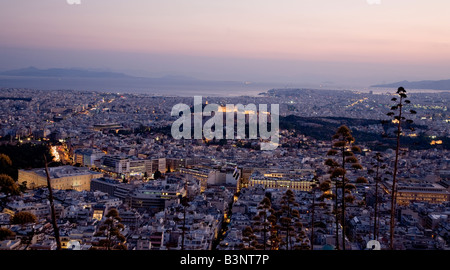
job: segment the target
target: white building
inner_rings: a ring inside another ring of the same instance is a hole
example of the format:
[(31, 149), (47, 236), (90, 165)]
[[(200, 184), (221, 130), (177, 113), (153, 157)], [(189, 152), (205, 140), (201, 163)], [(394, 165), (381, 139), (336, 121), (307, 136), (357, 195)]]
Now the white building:
[(82, 166), (86, 166), (90, 167), (94, 166), (94, 160), (98, 160), (106, 154), (102, 151), (97, 149), (87, 148), (82, 148), (80, 149), (76, 149), (74, 152), (74, 162), (77, 163), (81, 164)]

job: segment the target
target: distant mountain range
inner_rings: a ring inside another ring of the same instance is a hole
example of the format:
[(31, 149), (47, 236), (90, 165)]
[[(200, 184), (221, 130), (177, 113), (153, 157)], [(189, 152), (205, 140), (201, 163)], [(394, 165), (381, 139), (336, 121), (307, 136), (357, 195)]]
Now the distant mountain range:
[(385, 84), (373, 85), (370, 87), (380, 87), (393, 88), (397, 88), (401, 86), (407, 89), (414, 89), (435, 90), (450, 90), (450, 79), (448, 80), (427, 80), (408, 82), (410, 81), (402, 81), (393, 83)]
[(0, 87), (25, 88), (49, 90), (71, 89), (78, 90), (113, 91), (138, 93), (169, 94), (187, 96), (198, 95), (219, 96), (240, 95), (253, 95), (274, 87), (279, 87), (279, 84), (235, 81), (224, 81), (204, 80), (185, 76), (175, 75), (168, 75), (156, 78), (131, 76), (123, 73), (106, 71), (99, 71), (77, 68), (57, 68), (41, 69), (34, 67), (25, 68), (0, 72)]
[(122, 78), (133, 77), (122, 73), (113, 72), (93, 71), (84, 69), (74, 68), (60, 68), (40, 69), (33, 67), (29, 67), (25, 68), (0, 72), (0, 75), (7, 76), (37, 77), (64, 77), (69, 78), (74, 77), (97, 78)]

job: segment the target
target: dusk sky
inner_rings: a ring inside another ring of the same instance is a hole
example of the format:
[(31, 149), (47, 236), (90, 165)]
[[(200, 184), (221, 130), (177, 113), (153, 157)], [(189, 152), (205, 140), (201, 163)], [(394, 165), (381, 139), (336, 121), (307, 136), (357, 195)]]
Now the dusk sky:
[(33, 66), (40, 68), (66, 68), (77, 67), (118, 71), (141, 76), (184, 75), (203, 79), (255, 81), (289, 83), (332, 83), (338, 85), (366, 85), (403, 80), (450, 79), (450, 0), (380, 0), (377, 5), (376, 0), (153, 0), (80, 0), (81, 4), (70, 5), (67, 0), (0, 0), (0, 71)]

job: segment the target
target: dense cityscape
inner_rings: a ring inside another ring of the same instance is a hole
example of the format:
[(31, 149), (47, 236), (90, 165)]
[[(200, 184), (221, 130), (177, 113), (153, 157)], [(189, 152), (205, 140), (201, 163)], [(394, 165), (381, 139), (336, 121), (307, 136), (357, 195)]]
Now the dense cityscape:
[[(131, 250), (344, 250), (390, 249), (401, 250), (447, 250), (450, 246), (450, 137), (449, 92), (407, 92), (408, 102), (404, 104), (405, 118), (390, 118), (389, 114), (399, 95), (392, 89), (378, 93), (336, 90), (292, 89), (273, 89), (255, 96), (203, 97), (203, 104), (279, 104), (280, 117), (279, 146), (274, 150), (259, 150), (260, 139), (173, 139), (170, 126), (178, 118), (170, 115), (173, 106), (180, 103), (193, 105), (193, 97), (87, 91), (2, 88), (1, 92), (0, 125), (1, 190), (0, 223), (0, 250), (46, 250), (65, 249), (98, 250), (122, 249)], [(353, 136), (348, 142), (357, 147), (342, 153), (351, 167), (336, 178), (338, 163), (329, 159), (339, 150), (335, 135), (347, 127)], [(400, 119), (405, 125), (399, 135), (400, 146), (396, 152), (396, 129)], [(392, 191), (394, 174), (397, 180), (392, 226)]]

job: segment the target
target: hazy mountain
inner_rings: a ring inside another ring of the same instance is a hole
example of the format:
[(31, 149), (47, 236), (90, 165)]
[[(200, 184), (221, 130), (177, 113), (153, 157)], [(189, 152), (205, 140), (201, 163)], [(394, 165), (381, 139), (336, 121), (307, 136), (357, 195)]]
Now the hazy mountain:
[(111, 91), (124, 92), (183, 95), (190, 96), (195, 95), (219, 95), (223, 96), (234, 95), (253, 95), (274, 87), (280, 87), (276, 84), (254, 82), (254, 83), (235, 81), (225, 81), (203, 80), (186, 76), (174, 75), (167, 75), (156, 78), (131, 76), (123, 73), (104, 71), (95, 71), (86, 69), (72, 68), (61, 68), (39, 69), (35, 67), (29, 67), (27, 68), (0, 72), (0, 88), (4, 87), (9, 88), (28, 88), (46, 90), (68, 89), (79, 90)]
[(57, 68), (43, 69), (39, 69), (35, 67), (29, 67), (25, 68), (0, 72), (0, 75), (7, 76), (35, 77), (64, 77), (68, 78), (73, 77), (98, 78), (121, 78), (132, 77), (122, 73), (113, 72), (93, 71), (84, 69), (72, 68), (67, 69), (65, 68)]
[(427, 80), (410, 82), (405, 80), (406, 81), (402, 81), (393, 83), (385, 84), (373, 85), (370, 87), (379, 87), (396, 88), (401, 86), (407, 89), (419, 89), (440, 90), (450, 90), (450, 80)]

